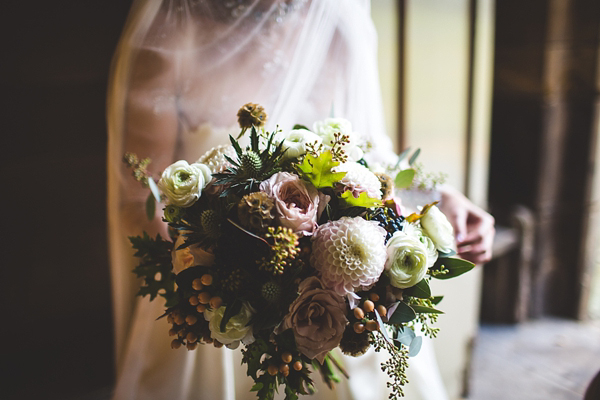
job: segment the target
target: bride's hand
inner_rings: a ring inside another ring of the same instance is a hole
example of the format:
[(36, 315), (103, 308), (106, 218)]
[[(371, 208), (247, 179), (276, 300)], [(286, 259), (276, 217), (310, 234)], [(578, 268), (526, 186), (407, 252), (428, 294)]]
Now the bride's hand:
[(490, 261), (492, 256), (492, 246), (495, 233), (495, 220), (490, 214), (474, 204), (461, 193), (452, 187), (444, 187), (441, 191), (442, 199), (440, 207), (451, 223), (455, 231), (458, 256), (474, 263), (479, 264)]

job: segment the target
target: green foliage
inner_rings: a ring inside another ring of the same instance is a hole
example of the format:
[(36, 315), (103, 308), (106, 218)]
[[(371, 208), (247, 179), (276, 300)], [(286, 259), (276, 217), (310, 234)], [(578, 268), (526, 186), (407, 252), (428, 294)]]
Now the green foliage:
[(425, 278), (414, 286), (403, 291), (403, 295), (405, 295), (413, 297), (422, 298), (426, 299), (431, 297), (431, 290), (428, 282)]
[(133, 247), (136, 251), (134, 256), (141, 259), (138, 265), (133, 271), (138, 277), (144, 280), (137, 294), (141, 296), (149, 295), (152, 301), (159, 295), (165, 298), (167, 307), (174, 305), (177, 301), (175, 290), (175, 276), (172, 272), (171, 252), (173, 247), (173, 243), (165, 240), (159, 235), (154, 240), (144, 231), (143, 236), (129, 237)]
[(412, 185), (415, 175), (416, 171), (413, 169), (407, 169), (400, 171), (396, 176), (394, 182), (396, 190), (397, 189), (402, 189), (410, 187)]
[(302, 129), (306, 130), (310, 130), (309, 128), (303, 125), (299, 124), (295, 124), (292, 129), (294, 130), (298, 130)]
[(421, 313), (438, 314), (444, 314), (444, 312), (440, 310), (438, 310), (434, 308), (416, 304), (412, 304), (414, 305), (411, 305), (412, 309), (417, 313)]
[(344, 172), (335, 173), (330, 170), (341, 163), (333, 161), (331, 151), (323, 151), (318, 157), (308, 154), (305, 157), (303, 161), (298, 167), (299, 172), (318, 189), (332, 187), (344, 177), (346, 173)]
[(439, 279), (448, 279), (456, 277), (461, 275), (469, 271), (474, 268), (475, 264), (463, 259), (457, 258), (452, 258), (438, 258), (431, 270), (436, 271), (446, 270), (449, 272), (438, 274), (432, 274), (433, 277)]
[(415, 162), (419, 155), (421, 151), (419, 147), (413, 154), (410, 158), (409, 161), (409, 165), (411, 165), (412, 166)]
[(149, 221), (153, 220), (155, 215), (156, 207), (156, 202), (153, 194), (151, 193), (150, 193), (146, 200), (145, 207), (146, 215)]
[[(278, 143), (273, 143), (276, 131), (268, 135), (265, 147), (261, 151), (260, 144), (260, 138), (257, 129), (253, 125), (250, 137), (251, 145), (243, 151), (238, 141), (230, 135), (230, 140), (232, 145), (236, 152), (236, 159), (231, 158), (226, 155), (224, 156), (232, 166), (227, 168), (223, 173), (212, 174), (216, 180), (215, 185), (228, 185), (226, 189), (221, 193), (221, 197), (226, 197), (231, 194), (239, 196), (258, 190), (260, 183), (276, 173), (281, 171), (280, 163), (285, 152), (283, 148), (283, 141)], [(247, 154), (252, 154), (252, 158), (260, 162), (252, 163), (254, 168), (248, 168), (247, 163), (243, 163), (241, 159), (248, 158)]]
[(382, 370), (388, 375), (389, 379), (387, 385), (390, 389), (391, 393), (388, 399), (397, 400), (401, 397), (404, 397), (403, 386), (408, 383), (406, 372), (408, 365), (409, 350), (399, 342), (395, 342), (397, 345), (390, 343), (383, 338), (381, 334), (374, 332), (371, 335), (371, 340), (376, 352), (380, 352), (382, 350), (386, 350), (390, 356), (388, 360), (380, 365)]
[(392, 316), (388, 315), (388, 323), (391, 324), (399, 325), (403, 323), (410, 322), (416, 318), (416, 314), (414, 310), (410, 306), (404, 302), (400, 301), (397, 304), (391, 315)]
[(358, 197), (354, 197), (351, 191), (346, 191), (341, 195), (342, 205), (345, 207), (362, 207), (367, 208), (378, 207), (382, 206), (382, 201), (378, 199), (369, 197), (366, 192), (361, 192)]
[(247, 375), (251, 377), (256, 381), (257, 379), (257, 374), (260, 369), (261, 365), (261, 359), (262, 355), (268, 351), (269, 347), (267, 343), (263, 339), (259, 338), (251, 344), (246, 347), (246, 349), (242, 350), (243, 356), (242, 362), (247, 364)]

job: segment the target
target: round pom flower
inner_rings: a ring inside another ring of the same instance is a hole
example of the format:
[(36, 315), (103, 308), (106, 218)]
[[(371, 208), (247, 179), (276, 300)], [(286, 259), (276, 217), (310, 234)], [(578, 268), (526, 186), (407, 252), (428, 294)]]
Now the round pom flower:
[(431, 238), (438, 250), (442, 252), (447, 253), (453, 250), (454, 242), (454, 232), (451, 224), (443, 213), (435, 206), (431, 206), (427, 211), (420, 219), (421, 225), (426, 235)]
[(424, 278), (427, 272), (428, 266), (428, 251), (424, 243), (423, 244), (417, 235), (410, 235), (402, 231), (396, 231), (387, 244), (387, 260), (385, 264), (385, 268), (390, 279), (390, 284), (395, 287), (402, 289), (408, 288), (414, 286)]
[(285, 316), (282, 324), (279, 328), (278, 333), (291, 328), (294, 333), (296, 344), (299, 351), (310, 359), (316, 359), (322, 364), (327, 353), (339, 345), (347, 323), (346, 312), (346, 305), (344, 299), (334, 291), (327, 288), (318, 278), (313, 276), (302, 281), (298, 287), (299, 295), (289, 307), (289, 313)]
[(280, 172), (273, 175), (267, 180), (262, 182), (260, 186), (260, 190), (266, 193), (275, 200), (275, 207), (278, 221), (283, 226), (292, 229), (294, 233), (300, 233), (307, 236), (312, 234), (317, 225), (317, 219), (318, 207), (320, 199), (318, 190), (311, 184), (300, 180), (298, 176), (285, 172)]
[(351, 122), (342, 118), (328, 118), (322, 121), (318, 121), (313, 124), (313, 131), (323, 139), (323, 143), (327, 148), (331, 148), (335, 141), (334, 134), (339, 132), (347, 137), (348, 141), (343, 147), (350, 161), (357, 161), (361, 159), (364, 154), (362, 150), (359, 146), (361, 138), (359, 133), (353, 132)]
[(228, 167), (232, 165), (227, 160), (225, 156), (232, 158), (236, 157), (236, 153), (232, 145), (220, 145), (215, 147), (214, 147), (201, 156), (196, 162), (199, 163), (204, 164), (209, 167), (212, 173), (221, 173)]
[(310, 142), (317, 146), (322, 143), (322, 138), (314, 133), (306, 129), (295, 129), (286, 134), (283, 139), (283, 148), (286, 149), (285, 158), (288, 159), (294, 159), (306, 154), (308, 149), (307, 146)]
[(239, 313), (232, 317), (227, 323), (225, 327), (225, 331), (221, 332), (220, 327), (226, 308), (224, 305), (215, 310), (211, 309), (204, 310), (204, 316), (207, 321), (209, 321), (209, 328), (211, 333), (211, 337), (226, 345), (230, 345), (242, 340), (246, 343), (247, 341), (251, 341), (252, 333), (252, 326), (247, 326), (253, 314), (251, 307), (246, 303), (244, 302)]
[(386, 259), (386, 252), (385, 241), (386, 231), (374, 221), (367, 221), (359, 217), (354, 218), (344, 217), (336, 221), (331, 221), (319, 227), (315, 232), (312, 238), (313, 245), (310, 262), (320, 272), (324, 283), (342, 296), (358, 290), (366, 290), (376, 283), (383, 271)]
[(211, 179), (211, 172), (210, 168), (203, 164), (199, 163), (188, 164), (185, 160), (180, 160), (171, 165), (164, 170), (160, 179), (157, 185), (161, 191), (168, 199), (168, 203), (176, 206), (185, 207), (191, 206), (201, 195), (202, 190)]
[(344, 187), (343, 191), (350, 190), (355, 197), (359, 196), (361, 192), (366, 192), (369, 197), (380, 199), (382, 198), (381, 186), (381, 182), (377, 176), (367, 168), (364, 166), (355, 162), (347, 162), (331, 169), (334, 172), (346, 172), (346, 174), (340, 182)]

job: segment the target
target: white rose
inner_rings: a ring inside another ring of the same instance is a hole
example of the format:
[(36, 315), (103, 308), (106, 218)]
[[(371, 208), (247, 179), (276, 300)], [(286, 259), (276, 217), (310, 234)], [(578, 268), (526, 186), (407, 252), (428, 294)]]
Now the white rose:
[(328, 118), (322, 121), (318, 121), (313, 124), (313, 131), (323, 139), (323, 142), (326, 148), (331, 148), (335, 140), (334, 135), (337, 132), (348, 136), (349, 143), (345, 144), (343, 147), (346, 152), (349, 161), (357, 161), (363, 158), (364, 153), (359, 146), (361, 139), (360, 135), (352, 130), (352, 125), (348, 120), (341, 118)]
[(232, 317), (227, 323), (225, 327), (225, 331), (221, 333), (220, 326), (226, 307), (222, 306), (215, 310), (210, 310), (208, 309), (204, 311), (204, 316), (207, 321), (209, 321), (209, 328), (211, 332), (211, 337), (226, 345), (231, 345), (235, 346), (235, 342), (252, 337), (252, 326), (247, 326), (253, 314), (251, 307), (246, 303), (242, 303), (242, 307), (239, 313)]
[(452, 251), (454, 247), (454, 232), (451, 224), (446, 217), (436, 206), (432, 206), (428, 210), (420, 219), (421, 225), (426, 235), (431, 238), (438, 250), (445, 253)]
[(431, 268), (436, 261), (438, 257), (438, 252), (436, 247), (432, 240), (427, 236), (419, 226), (405, 221), (403, 227), (403, 231), (410, 236), (413, 236), (419, 239), (424, 245), (427, 250), (428, 256), (428, 263), (427, 267)]
[(307, 144), (316, 142), (316, 145), (322, 143), (321, 137), (306, 129), (295, 129), (286, 134), (283, 139), (283, 149), (286, 149), (285, 158), (290, 159), (294, 159), (307, 153)]
[(206, 266), (213, 266), (215, 257), (214, 254), (207, 252), (196, 245), (192, 245), (179, 250), (176, 249), (184, 244), (185, 239), (184, 235), (179, 235), (174, 245), (174, 248), (172, 252), (173, 273), (177, 274), (190, 267), (199, 265)]
[(387, 258), (385, 268), (390, 279), (390, 284), (395, 287), (402, 289), (408, 288), (414, 286), (424, 278), (427, 272), (429, 263), (428, 258), (428, 251), (424, 243), (415, 235), (410, 235), (402, 231), (396, 231), (387, 244)]
[(210, 168), (204, 164), (198, 163), (188, 164), (185, 160), (180, 160), (171, 165), (164, 170), (158, 183), (158, 187), (168, 200), (168, 204), (171, 204), (182, 207), (187, 207), (192, 205), (201, 195), (202, 190), (211, 179), (212, 174)]

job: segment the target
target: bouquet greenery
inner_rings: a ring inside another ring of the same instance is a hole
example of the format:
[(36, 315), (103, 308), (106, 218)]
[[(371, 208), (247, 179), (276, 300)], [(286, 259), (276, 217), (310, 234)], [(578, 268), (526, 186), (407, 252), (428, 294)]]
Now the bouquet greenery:
[[(381, 368), (390, 376), (391, 399), (402, 396), (408, 357), (418, 354), (423, 338), (417, 333), (435, 337), (438, 330), (432, 326), (441, 311), (436, 308), (442, 298), (431, 295), (429, 280), (453, 278), (473, 268), (473, 264), (454, 257), (452, 225), (433, 203), (422, 207), (419, 212), (404, 216), (395, 191), (413, 184), (415, 169), (392, 166), (372, 171), (363, 158), (366, 147), (347, 120), (331, 118), (315, 123), (312, 129), (297, 124), (289, 133), (264, 131), (267, 116), (262, 107), (250, 103), (242, 107), (237, 116), (242, 130), (238, 138), (230, 137), (231, 145), (213, 148), (193, 164), (180, 160), (166, 168), (157, 184), (147, 172), (148, 161), (128, 153), (124, 159), (133, 168), (135, 177), (152, 190), (146, 206), (150, 219), (154, 216), (156, 200), (164, 202), (164, 219), (170, 227), (171, 238), (142, 236), (130, 238), (140, 262), (134, 271), (144, 282), (138, 294), (166, 298), (166, 317), (171, 325), (172, 347), (193, 350), (200, 344), (235, 349), (242, 343), (243, 361), (260, 399), (271, 399), (281, 384), (288, 400), (314, 391), (310, 372), (318, 371), (329, 386), (338, 380), (337, 371), (346, 372), (331, 351), (338, 347), (346, 354), (359, 357), (372, 347), (390, 352), (390, 358)], [(247, 147), (240, 144), (243, 135), (250, 138)], [(407, 165), (413, 165), (416, 153)]]

